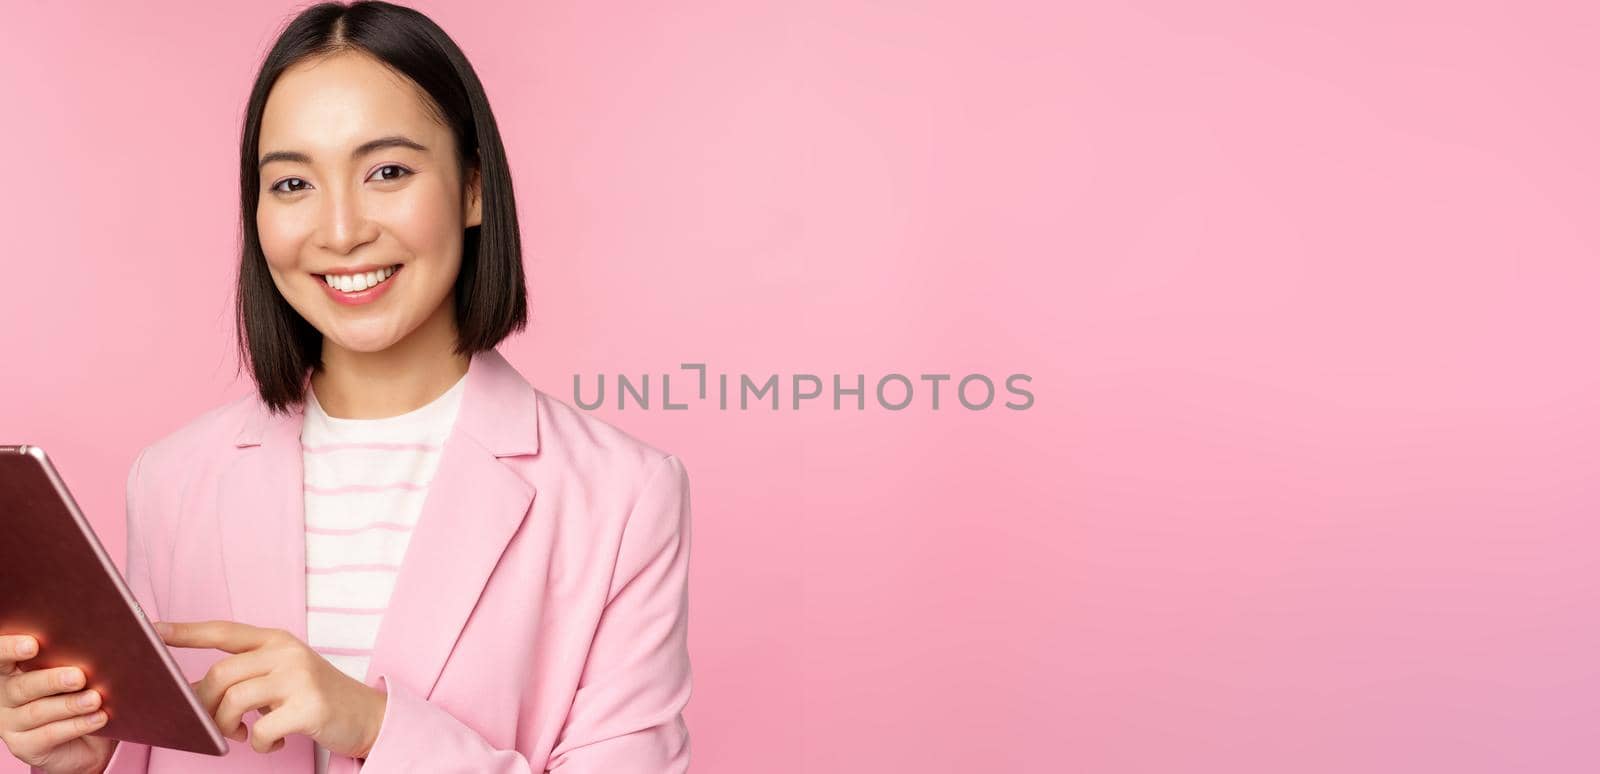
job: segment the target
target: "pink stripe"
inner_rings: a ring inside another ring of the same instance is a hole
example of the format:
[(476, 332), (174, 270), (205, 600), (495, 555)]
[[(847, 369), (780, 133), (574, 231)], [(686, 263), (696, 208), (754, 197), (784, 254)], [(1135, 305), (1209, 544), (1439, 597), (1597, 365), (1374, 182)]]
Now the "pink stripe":
[(401, 566), (390, 564), (375, 564), (357, 564), (339, 565), (324, 567), (317, 567), (307, 566), (306, 571), (310, 574), (329, 574), (343, 572), (372, 571), (398, 571)]
[(342, 607), (320, 606), (307, 606), (307, 612), (353, 615), (364, 615), (381, 614), (386, 612), (386, 608), (358, 608)]
[(370, 648), (323, 647), (313, 647), (317, 652), (330, 655), (369, 656), (374, 651)]
[(305, 532), (316, 534), (339, 535), (349, 535), (373, 529), (383, 529), (404, 532), (410, 531), (413, 527), (402, 523), (378, 521), (352, 528), (334, 528), (318, 527), (307, 525)]
[(394, 490), (396, 489), (418, 491), (425, 490), (427, 485), (408, 482), (396, 482), (392, 483), (376, 485), (354, 484), (336, 487), (322, 487), (306, 484), (304, 490), (315, 494), (328, 495)]
[(382, 442), (353, 442), (351, 443), (335, 443), (313, 446), (302, 446), (303, 451), (307, 453), (316, 454), (347, 450), (370, 449), (392, 451), (439, 451), (439, 445), (422, 443)]

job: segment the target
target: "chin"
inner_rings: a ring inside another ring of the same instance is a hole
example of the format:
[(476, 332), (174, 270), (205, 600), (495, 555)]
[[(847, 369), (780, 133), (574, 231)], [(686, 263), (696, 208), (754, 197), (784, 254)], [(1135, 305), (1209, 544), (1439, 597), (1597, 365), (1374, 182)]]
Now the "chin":
[(381, 352), (394, 346), (402, 339), (398, 337), (386, 336), (358, 336), (350, 337), (324, 334), (326, 342), (348, 351), (363, 353), (372, 353)]

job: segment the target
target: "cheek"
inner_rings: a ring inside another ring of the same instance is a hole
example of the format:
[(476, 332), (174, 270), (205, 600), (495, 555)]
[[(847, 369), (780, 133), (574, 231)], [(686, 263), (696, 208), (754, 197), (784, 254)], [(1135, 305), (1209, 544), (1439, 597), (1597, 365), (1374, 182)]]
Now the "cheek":
[(459, 251), (462, 234), (461, 216), (451, 206), (452, 194), (441, 187), (414, 186), (409, 193), (415, 194), (396, 204), (395, 216), (388, 224), (413, 252), (429, 260), (442, 260), (456, 257)]
[(301, 228), (289, 218), (280, 213), (264, 208), (258, 211), (257, 222), (258, 237), (267, 262), (272, 268), (284, 271), (294, 269), (298, 261), (298, 247), (303, 237)]

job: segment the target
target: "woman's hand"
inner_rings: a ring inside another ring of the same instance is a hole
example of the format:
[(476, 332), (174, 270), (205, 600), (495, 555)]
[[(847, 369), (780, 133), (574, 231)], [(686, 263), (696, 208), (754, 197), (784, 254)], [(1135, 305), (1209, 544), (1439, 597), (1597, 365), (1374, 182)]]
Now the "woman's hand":
[[(215, 662), (200, 682), (193, 684), (198, 698), (228, 738), (243, 742), (247, 736), (254, 750), (264, 754), (281, 748), (286, 734), (303, 733), (334, 753), (363, 759), (375, 741), (386, 710), (387, 695), (348, 676), (292, 634), (280, 629), (265, 628), (226, 620), (190, 622), (159, 622), (154, 625), (169, 646), (220, 649), (233, 654)], [(243, 714), (260, 707), (262, 715), (247, 731), (242, 722)]]
[(82, 669), (72, 666), (23, 670), (17, 664), (38, 655), (38, 643), (31, 635), (0, 635), (0, 738), (14, 757), (31, 766), (52, 773), (99, 773), (105, 768), (116, 745), (116, 740), (88, 735), (103, 727), (107, 714), (101, 710), (98, 691), (83, 689), (85, 676)]

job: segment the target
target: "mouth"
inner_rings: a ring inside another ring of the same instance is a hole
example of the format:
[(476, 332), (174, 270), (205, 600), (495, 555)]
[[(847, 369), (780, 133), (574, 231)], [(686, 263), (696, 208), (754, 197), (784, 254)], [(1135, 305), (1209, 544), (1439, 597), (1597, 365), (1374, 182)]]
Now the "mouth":
[(314, 275), (329, 288), (347, 294), (357, 294), (387, 283), (400, 269), (403, 264), (395, 264), (373, 271), (349, 274), (330, 274)]

